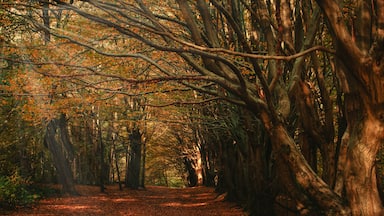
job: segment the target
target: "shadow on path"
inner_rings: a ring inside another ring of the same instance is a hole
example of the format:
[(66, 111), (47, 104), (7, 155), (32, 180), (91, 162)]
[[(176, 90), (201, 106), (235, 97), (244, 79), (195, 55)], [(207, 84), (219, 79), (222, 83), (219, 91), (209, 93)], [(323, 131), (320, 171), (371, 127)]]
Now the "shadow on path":
[(218, 197), (213, 188), (201, 187), (176, 189), (163, 187), (149, 186), (144, 190), (130, 190), (126, 189), (119, 191), (117, 186), (109, 186), (106, 190), (107, 193), (98, 193), (99, 187), (89, 186), (77, 186), (78, 191), (83, 195), (78, 197), (64, 197), (52, 198), (41, 200), (39, 204), (33, 208), (25, 209), (24, 208), (7, 215), (16, 216), (21, 216), (25, 215), (32, 216), (53, 216), (72, 215), (81, 216), (106, 215), (110, 216), (119, 215), (123, 216), (127, 215), (164, 216), (190, 216), (209, 215), (232, 216), (246, 216), (243, 210), (232, 203), (225, 202), (221, 196)]

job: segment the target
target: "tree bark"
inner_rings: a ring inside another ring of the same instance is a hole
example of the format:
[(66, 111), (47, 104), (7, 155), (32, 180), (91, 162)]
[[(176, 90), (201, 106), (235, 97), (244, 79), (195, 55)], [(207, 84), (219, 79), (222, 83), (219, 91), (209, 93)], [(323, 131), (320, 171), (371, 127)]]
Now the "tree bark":
[[(66, 151), (65, 146), (69, 146), (69, 142), (65, 145), (62, 143), (68, 141), (68, 140), (62, 138), (64, 137), (57, 134), (60, 129), (62, 134), (65, 130), (59, 126), (64, 124), (59, 121), (66, 121), (62, 115), (61, 119), (54, 119), (49, 122), (47, 126), (46, 133), (44, 139), (45, 144), (51, 153), (54, 165), (57, 171), (59, 181), (62, 186), (62, 193), (67, 194), (74, 195), (78, 195), (77, 191), (76, 191), (72, 172), (69, 161), (65, 154)], [(60, 138), (62, 139), (57, 139)]]
[[(353, 215), (383, 215), (383, 208), (379, 195), (376, 182), (376, 171), (375, 160), (380, 146), (383, 142), (384, 138), (384, 81), (383, 77), (384, 71), (384, 35), (382, 23), (384, 15), (382, 12), (383, 5), (382, 1), (374, 1), (375, 3), (368, 1), (361, 0), (356, 2), (355, 14), (356, 16), (355, 27), (362, 27), (351, 31), (347, 26), (343, 16), (342, 8), (337, 1), (325, 0), (317, 0), (317, 2), (322, 9), (328, 20), (329, 26), (332, 31), (337, 51), (336, 55), (341, 64), (344, 68), (339, 75), (340, 80), (343, 85), (343, 91), (345, 94), (345, 99), (346, 117), (348, 126), (343, 138), (344, 147), (346, 151), (339, 163), (344, 162), (338, 166), (344, 166), (343, 175), (347, 199)], [(374, 30), (370, 28), (373, 18), (376, 19), (377, 28)], [(373, 41), (372, 33), (376, 34)]]
[(306, 214), (321, 211), (323, 215), (350, 215), (350, 211), (348, 207), (338, 195), (332, 191), (326, 183), (320, 178), (317, 175), (310, 167), (298, 149), (295, 143), (282, 125), (277, 125), (270, 131), (272, 146), (274, 150), (274, 159), (279, 173), (279, 179), (286, 191), (288, 191), (294, 198), (298, 199), (298, 205), (297, 207), (301, 214)]
[(197, 186), (197, 175), (195, 170), (193, 166), (193, 161), (190, 159), (186, 157), (184, 159), (184, 163), (187, 173), (187, 181), (188, 187), (193, 187)]
[(113, 133), (112, 136), (112, 149), (114, 157), (114, 161), (116, 169), (117, 177), (119, 186), (119, 190), (121, 191), (123, 190), (121, 180), (120, 174), (119, 161), (118, 153), (117, 153), (115, 140), (117, 135)]
[(383, 122), (376, 118), (375, 113), (384, 111), (381, 107), (379, 111), (368, 107), (362, 107), (361, 101), (360, 97), (348, 95), (347, 99), (347, 119), (349, 123), (348, 129), (345, 133), (350, 135), (344, 137), (343, 141), (347, 143), (347, 147), (345, 163), (343, 174), (347, 198), (353, 215), (383, 215), (384, 213), (377, 186), (376, 171), (376, 157), (380, 148), (380, 147), (384, 140), (384, 127)]
[(134, 189), (138, 189), (140, 185), (140, 171), (141, 165), (142, 149), (141, 134), (139, 129), (135, 127), (129, 136), (130, 144), (129, 160), (127, 169), (127, 173), (126, 186), (127, 187)]
[(105, 191), (105, 187), (104, 183), (105, 179), (106, 169), (104, 156), (105, 148), (104, 143), (102, 137), (102, 131), (101, 124), (99, 119), (97, 119), (97, 132), (99, 148), (98, 154), (99, 152), (99, 180), (100, 192), (104, 193)]

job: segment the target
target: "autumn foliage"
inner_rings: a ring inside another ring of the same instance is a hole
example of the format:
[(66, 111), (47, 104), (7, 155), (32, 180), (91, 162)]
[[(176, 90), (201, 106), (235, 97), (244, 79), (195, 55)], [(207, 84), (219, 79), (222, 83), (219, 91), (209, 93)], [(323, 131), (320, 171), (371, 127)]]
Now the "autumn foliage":
[(257, 215), (380, 215), (383, 211), (383, 172), (382, 157), (384, 101), (383, 84), (384, 4), (379, 1), (298, 1), (290, 0), (264, 1), (260, 0), (132, 1), (104, 1), (100, 0), (70, 1), (49, 0), (45, 1), (1, 1), (0, 6), (0, 96), (1, 100), (0, 117), (0, 144), (1, 160), (0, 176), (7, 176), (17, 171), (23, 177), (35, 182), (61, 184), (63, 194), (77, 194), (75, 183), (97, 185), (102, 192), (112, 183), (138, 190), (149, 185), (175, 186), (179, 187), (207, 185), (226, 195), (226, 199), (240, 203), (247, 212)]

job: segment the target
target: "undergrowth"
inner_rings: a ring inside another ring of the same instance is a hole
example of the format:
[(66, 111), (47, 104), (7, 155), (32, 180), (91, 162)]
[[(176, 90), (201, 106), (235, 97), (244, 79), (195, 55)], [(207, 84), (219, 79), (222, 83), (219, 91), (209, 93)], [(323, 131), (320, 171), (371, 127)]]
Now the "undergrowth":
[(0, 208), (7, 209), (14, 209), (20, 207), (27, 207), (32, 205), (42, 198), (56, 193), (54, 189), (43, 187), (35, 184), (27, 178), (28, 179), (21, 177), (16, 171), (13, 175), (9, 176), (0, 176)]

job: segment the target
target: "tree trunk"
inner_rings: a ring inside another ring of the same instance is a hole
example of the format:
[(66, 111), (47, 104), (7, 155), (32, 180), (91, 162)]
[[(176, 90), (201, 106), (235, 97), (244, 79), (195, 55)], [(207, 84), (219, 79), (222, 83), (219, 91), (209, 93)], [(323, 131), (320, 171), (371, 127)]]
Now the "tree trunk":
[(186, 157), (184, 159), (184, 163), (187, 173), (187, 181), (188, 187), (195, 187), (197, 184), (197, 177), (196, 172), (193, 166), (193, 161), (190, 159)]
[(146, 168), (145, 170), (146, 158), (146, 142), (144, 141), (140, 143), (142, 144), (142, 150), (141, 165), (140, 180), (140, 184), (139, 186), (143, 188), (145, 188), (145, 174)]
[(297, 208), (300, 212), (300, 214), (305, 215), (321, 212), (321, 215), (349, 215), (350, 211), (341, 198), (331, 190), (328, 186), (310, 167), (298, 149), (295, 143), (282, 125), (276, 125), (271, 131), (271, 139), (273, 150), (273, 156), (278, 174), (279, 181), (284, 188), (293, 198), (297, 199)]
[(105, 147), (102, 138), (102, 132), (100, 120), (98, 118), (97, 123), (97, 129), (99, 148), (99, 170), (99, 180), (100, 192), (104, 193), (105, 191), (105, 187), (104, 183), (106, 171), (106, 168), (104, 158), (105, 158), (104, 155)]
[[(65, 194), (78, 195), (77, 190), (76, 192), (73, 176), (68, 158), (66, 156), (66, 151), (65, 146), (69, 146), (69, 142), (65, 145), (62, 143), (66, 141), (62, 135), (58, 135), (59, 130), (62, 130), (59, 132), (63, 133), (67, 130), (65, 130), (59, 126), (64, 124), (59, 121), (66, 121), (62, 115), (61, 119), (54, 119), (49, 122), (47, 126), (46, 133), (44, 139), (45, 144), (51, 153), (54, 165), (57, 171), (59, 183), (62, 184), (62, 192)], [(62, 139), (57, 139), (60, 138)]]
[(119, 186), (119, 190), (121, 191), (123, 190), (121, 180), (120, 173), (119, 162), (118, 164), (119, 159), (116, 149), (116, 145), (115, 140), (117, 135), (113, 133), (112, 136), (112, 145), (113, 157), (115, 164), (117, 176), (117, 178)]
[(138, 189), (140, 185), (140, 171), (141, 165), (142, 149), (141, 134), (139, 129), (135, 127), (129, 136), (130, 144), (129, 160), (127, 169), (127, 173), (126, 186), (127, 187), (134, 189)]
[(384, 127), (383, 122), (376, 118), (377, 114), (380, 116), (380, 112), (383, 113), (383, 108), (376, 109), (366, 108), (362, 108), (360, 97), (355, 97), (351, 98), (347, 97), (347, 117), (349, 124), (346, 133), (349, 134), (345, 136), (343, 141), (347, 143), (346, 159), (343, 173), (347, 199), (351, 208), (353, 215), (367, 215), (371, 216), (384, 214), (382, 205), (377, 186), (376, 171), (376, 157), (384, 138)]
[(50, 29), (50, 25), (49, 6), (50, 5), (49, 1), (44, 1), (43, 4), (42, 11), (42, 15), (44, 26), (46, 29), (43, 30), (43, 35), (44, 41), (46, 45), (50, 42), (50, 33), (48, 29)]

